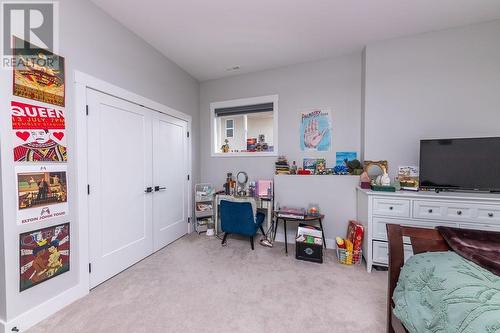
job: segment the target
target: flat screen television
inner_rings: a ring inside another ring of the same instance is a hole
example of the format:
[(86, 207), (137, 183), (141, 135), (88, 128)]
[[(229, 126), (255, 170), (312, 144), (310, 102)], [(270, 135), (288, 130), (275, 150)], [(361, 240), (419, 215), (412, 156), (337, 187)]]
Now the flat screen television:
[(441, 139), (429, 140), (421, 140), (420, 147), (420, 174), (419, 181), (421, 189), (450, 190), (483, 191), (497, 192), (500, 191), (500, 137), (489, 137), (487, 138)]

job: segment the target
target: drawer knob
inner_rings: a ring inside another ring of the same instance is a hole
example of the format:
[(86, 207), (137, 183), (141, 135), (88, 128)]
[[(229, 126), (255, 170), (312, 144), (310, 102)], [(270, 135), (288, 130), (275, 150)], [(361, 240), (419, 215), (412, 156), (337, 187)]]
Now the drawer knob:
[(489, 218), (490, 217), (494, 217), (494, 214), (492, 213), (488, 213)]
[(395, 207), (391, 206), (390, 205), (389, 210), (393, 210), (394, 208)]
[(457, 215), (462, 215), (462, 211), (458, 210), (460, 211), (457, 211)]
[(433, 213), (433, 209), (428, 209), (428, 213)]

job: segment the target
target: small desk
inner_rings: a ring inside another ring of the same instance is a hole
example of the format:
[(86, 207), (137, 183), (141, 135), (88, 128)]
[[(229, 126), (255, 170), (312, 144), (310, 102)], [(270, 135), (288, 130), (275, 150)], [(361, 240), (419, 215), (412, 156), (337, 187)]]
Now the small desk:
[(322, 223), (323, 218), (324, 220), (324, 215), (314, 216), (305, 216), (304, 219), (287, 217), (278, 217), (278, 214), (275, 212), (274, 216), (276, 220), (275, 228), (274, 233), (274, 237), (273, 241), (275, 239), (279, 222), (281, 220), (283, 221), (285, 241), (285, 250), (286, 254), (288, 254), (287, 245), (287, 236), (286, 225), (287, 221), (294, 222), (298, 222), (307, 223), (316, 221), (319, 222), (320, 227), (322, 234), (324, 248), (326, 249), (326, 242), (323, 228)]
[(258, 211), (262, 210), (266, 211), (266, 222), (267, 226), (266, 231), (271, 227), (273, 215), (273, 197), (258, 197), (260, 196), (252, 197), (247, 196), (245, 197), (241, 197), (222, 194), (215, 195), (214, 210), (215, 235), (218, 235), (220, 230), (219, 209), (220, 201), (225, 199), (229, 199), (235, 198), (254, 203)]

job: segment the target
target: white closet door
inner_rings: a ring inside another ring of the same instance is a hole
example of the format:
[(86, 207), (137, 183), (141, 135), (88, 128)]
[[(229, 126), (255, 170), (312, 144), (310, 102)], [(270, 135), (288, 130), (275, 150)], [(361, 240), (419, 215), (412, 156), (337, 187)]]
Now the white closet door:
[(152, 226), (152, 204), (154, 192), (145, 192), (146, 188), (153, 186), (152, 177), (152, 124), (151, 111), (129, 102), (92, 90), (87, 90), (87, 98), (89, 106), (88, 127), (88, 177), (90, 186), (89, 205), (89, 252), (92, 269), (90, 276), (90, 286), (94, 287), (152, 253), (153, 249)]
[(153, 229), (154, 247), (155, 251), (165, 246), (186, 234), (188, 229), (187, 220), (188, 215), (187, 188), (188, 165), (187, 132), (187, 122), (159, 113), (154, 116), (153, 127), (154, 148), (153, 167), (155, 191), (153, 208), (154, 207)]

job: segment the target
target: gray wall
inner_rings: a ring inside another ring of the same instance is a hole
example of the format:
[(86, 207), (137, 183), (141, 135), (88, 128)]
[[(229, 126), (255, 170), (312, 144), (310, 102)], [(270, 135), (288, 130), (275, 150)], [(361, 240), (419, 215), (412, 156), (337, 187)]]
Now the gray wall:
[(19, 267), (18, 238), (19, 233), (47, 226), (48, 223), (17, 226), (15, 216), (16, 199), (10, 122), (10, 94), (12, 90), (12, 75), (1, 75), (0, 80), (0, 89), (5, 93), (0, 96), (0, 103), (4, 111), (0, 115), (0, 129), (2, 153), (3, 231), (2, 245), (6, 256), (5, 270), (6, 284), (2, 284), (0, 294), (8, 296), (6, 310), (0, 301), (0, 318), (10, 320), (78, 284), (78, 258), (77, 247), (78, 224), (75, 213), (76, 208), (75, 197), (76, 182), (75, 173), (75, 156), (72, 150), (75, 145), (74, 128), (74, 70), (81, 71), (193, 116), (193, 181), (199, 180), (199, 135), (199, 83), (193, 78), (95, 6), (88, 0), (65, 0), (60, 2), (60, 54), (66, 58), (66, 99), (67, 133), (69, 141), (69, 161), (68, 165), (70, 214), (67, 218), (51, 220), (50, 225), (71, 221), (71, 256), (71, 271), (45, 282), (20, 294), (18, 278)]
[(418, 165), (419, 157), (419, 140), (425, 138), (500, 136), (500, 21), (493, 22), (387, 41), (368, 46), (366, 50), (366, 60), (365, 157), (372, 160), (387, 159), (392, 176), (399, 165)]
[[(219, 101), (275, 94), (279, 94), (279, 124), (278, 135), (279, 153), (287, 156), (290, 161), (296, 160), (300, 166), (304, 157), (325, 157), (329, 166), (335, 164), (335, 151), (360, 151), (361, 95), (361, 52), (324, 61), (304, 64), (210, 81), (202, 82), (200, 90), (200, 130), (201, 144), (200, 149), (201, 179), (220, 187), (224, 181), (226, 172), (247, 171), (251, 179), (273, 179), (275, 157), (210, 157), (210, 103)], [(300, 151), (299, 134), (300, 112), (315, 107), (330, 107), (333, 112), (333, 146), (331, 152), (319, 153), (305, 153)]]

